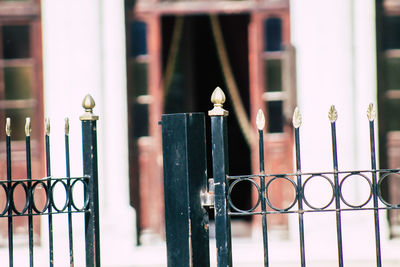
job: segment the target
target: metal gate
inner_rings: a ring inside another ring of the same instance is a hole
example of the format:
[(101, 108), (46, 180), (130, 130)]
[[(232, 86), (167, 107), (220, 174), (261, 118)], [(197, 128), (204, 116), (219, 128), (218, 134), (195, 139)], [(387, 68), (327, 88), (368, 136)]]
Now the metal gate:
[[(231, 231), (231, 216), (261, 216), (263, 238), (264, 266), (269, 266), (269, 250), (267, 216), (274, 214), (298, 214), (300, 266), (306, 266), (304, 214), (311, 213), (334, 213), (336, 222), (337, 252), (338, 265), (344, 267), (341, 216), (343, 212), (358, 212), (367, 210), (373, 212), (376, 259), (376, 266), (382, 266), (380, 231), (379, 212), (383, 210), (399, 209), (400, 205), (385, 200), (381, 191), (382, 182), (390, 177), (399, 175), (399, 169), (377, 169), (374, 131), (376, 112), (372, 104), (368, 107), (367, 114), (369, 125), (371, 169), (367, 170), (357, 170), (343, 171), (339, 169), (338, 161), (336, 127), (337, 113), (333, 105), (329, 111), (333, 160), (331, 171), (311, 173), (302, 172), (300, 146), (300, 128), (302, 121), (301, 114), (296, 107), (293, 117), (296, 168), (296, 172), (291, 174), (266, 174), (264, 167), (263, 131), (265, 120), (261, 110), (257, 116), (257, 125), (259, 136), (259, 174), (232, 176), (228, 175), (227, 111), (222, 108), (226, 98), (221, 89), (217, 88), (211, 97), (214, 107), (208, 114), (211, 118), (213, 179), (207, 177), (205, 124), (204, 113), (193, 113), (162, 115), (162, 132), (164, 167), (165, 210), (168, 266), (210, 266), (209, 247), (208, 210), (214, 210), (218, 267), (232, 266)], [(232, 190), (242, 181), (251, 182), (256, 191), (257, 201), (252, 208), (244, 210), (235, 205), (231, 198)], [(272, 184), (280, 179), (290, 183), (295, 193), (294, 201), (284, 208), (274, 206), (269, 197), (269, 190)], [(332, 195), (327, 203), (321, 206), (316, 206), (309, 201), (304, 193), (306, 188), (312, 179), (322, 179), (331, 187)], [(343, 183), (353, 177), (357, 177), (365, 181), (369, 188), (368, 196), (365, 202), (355, 204), (348, 200), (342, 192)]]
[[(14, 266), (14, 252), (13, 219), (17, 217), (28, 217), (28, 241), (29, 253), (25, 266), (34, 266), (34, 244), (41, 241), (34, 240), (33, 229), (33, 217), (38, 216), (48, 219), (49, 253), (48, 266), (61, 265), (74, 267), (74, 260), (73, 214), (84, 213), (85, 234), (84, 232), (86, 263), (87, 267), (100, 266), (99, 206), (98, 195), (97, 137), (96, 122), (98, 118), (92, 111), (95, 105), (91, 96), (87, 94), (82, 105), (86, 112), (80, 117), (82, 124), (83, 176), (73, 178), (70, 173), (69, 130), (69, 120), (65, 120), (65, 177), (53, 177), (51, 173), (50, 161), (50, 122), (46, 119), (45, 145), (46, 153), (46, 177), (41, 179), (33, 179), (31, 173), (31, 142), (30, 137), (31, 129), (30, 118), (26, 119), (25, 131), (26, 159), (26, 178), (12, 177), (12, 161), (11, 157), (12, 145), (11, 120), (7, 117), (6, 130), (6, 157), (7, 175), (6, 179), (0, 181), (0, 190), (5, 199), (1, 202), (5, 205), (0, 208), (0, 218), (8, 219), (8, 231), (9, 267)], [(68, 226), (69, 258), (62, 263), (54, 261), (53, 230), (53, 216), (65, 213), (68, 217)], [(22, 208), (17, 205), (14, 195), (17, 190), (22, 190), (25, 198)], [(55, 192), (57, 187), (61, 187), (64, 192), (64, 201), (61, 205), (55, 199)], [(74, 191), (78, 186), (83, 188), (83, 202), (79, 201)], [(44, 203), (39, 203), (37, 195), (44, 191)]]

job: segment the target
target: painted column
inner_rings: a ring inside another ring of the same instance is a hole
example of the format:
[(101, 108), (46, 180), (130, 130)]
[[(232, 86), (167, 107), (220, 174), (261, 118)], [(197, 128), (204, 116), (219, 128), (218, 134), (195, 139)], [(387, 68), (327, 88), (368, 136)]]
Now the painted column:
[[(291, 38), (297, 53), (297, 103), (303, 115), (302, 138), (302, 165), (303, 171), (327, 171), (332, 170), (332, 149), (330, 141), (330, 130), (328, 116), (329, 107), (334, 104), (338, 112), (337, 127), (337, 141), (339, 170), (361, 169), (369, 168), (369, 145), (368, 120), (366, 114), (369, 103), (376, 103), (377, 99), (376, 79), (375, 18), (374, 14), (375, 4), (373, 0), (328, 0), (324, 1), (312, 0), (291, 0)], [(308, 239), (317, 239), (324, 238), (335, 253), (336, 242), (334, 233), (335, 221), (330, 215), (305, 216), (305, 234)], [(369, 214), (350, 215), (344, 214), (343, 218), (344, 226), (343, 236), (352, 240), (367, 240), (363, 244), (373, 243), (373, 236), (363, 230), (373, 229), (373, 217)], [(349, 197), (349, 201), (355, 203), (364, 202), (368, 196), (369, 189), (362, 179), (347, 180), (342, 192)], [(323, 182), (307, 185), (306, 197), (310, 202), (317, 203), (322, 199), (326, 199), (329, 194), (329, 189)], [(325, 256), (330, 249), (325, 245), (318, 253)], [(297, 239), (296, 226), (293, 222), (291, 237)], [(345, 243), (345, 250), (356, 247)], [(354, 231), (360, 225), (364, 226)]]
[[(43, 47), (45, 116), (50, 117), (52, 124), (52, 132), (54, 143), (52, 147), (53, 159), (59, 158), (63, 163), (64, 143), (56, 141), (57, 137), (63, 135), (64, 127), (64, 117), (70, 117), (70, 129), (71, 155), (80, 155), (81, 137), (79, 122), (82, 97), (89, 93), (93, 96), (96, 103), (96, 112), (100, 117), (98, 122), (99, 188), (101, 227), (104, 232), (111, 234), (116, 238), (121, 237), (127, 245), (133, 245), (135, 239), (133, 231), (134, 227), (134, 212), (129, 203), (127, 108), (125, 38), (124, 1), (120, 0), (85, 1), (71, 0), (54, 1), (50, 0), (42, 0)], [(71, 156), (71, 175), (77, 175), (82, 172), (82, 160), (80, 156)], [(65, 175), (64, 166), (54, 161), (53, 166), (53, 175)], [(113, 250), (107, 249), (106, 239), (109, 234), (102, 234), (102, 244), (110, 254)]]

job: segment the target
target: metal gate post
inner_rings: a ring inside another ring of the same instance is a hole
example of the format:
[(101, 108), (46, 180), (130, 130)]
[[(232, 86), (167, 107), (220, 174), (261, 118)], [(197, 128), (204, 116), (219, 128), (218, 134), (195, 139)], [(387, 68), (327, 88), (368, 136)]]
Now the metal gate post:
[(228, 168), (229, 164), (228, 159), (227, 119), (228, 111), (224, 110), (222, 106), (225, 101), (225, 96), (222, 90), (218, 86), (211, 96), (211, 100), (215, 107), (207, 113), (211, 118), (212, 150), (213, 174), (215, 189), (215, 228), (216, 234), (217, 262), (219, 267), (232, 266), (231, 239), (231, 229), (230, 218), (228, 214), (227, 194), (228, 186), (226, 181), (226, 177), (228, 173)]
[(85, 213), (85, 235), (86, 257), (86, 267), (100, 267), (100, 245), (99, 222), (99, 210), (98, 187), (98, 176), (97, 153), (97, 130), (96, 123), (98, 119), (98, 116), (94, 115), (92, 111), (95, 105), (93, 98), (88, 94), (84, 99), (82, 105), (86, 112), (79, 118), (82, 122), (82, 136), (83, 158), (83, 174), (89, 177), (85, 189), (85, 198), (88, 197), (89, 212)]
[(163, 163), (166, 236), (168, 266), (173, 267), (177, 266), (184, 267), (210, 267), (209, 252), (209, 225), (208, 212), (201, 206), (200, 194), (207, 188), (205, 122), (204, 114), (200, 113), (186, 114), (168, 114), (162, 116), (162, 123)]

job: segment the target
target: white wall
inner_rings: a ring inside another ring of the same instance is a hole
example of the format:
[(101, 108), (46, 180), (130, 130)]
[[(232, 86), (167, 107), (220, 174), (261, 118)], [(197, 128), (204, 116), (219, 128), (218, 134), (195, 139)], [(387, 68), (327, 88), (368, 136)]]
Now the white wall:
[[(43, 41), (45, 116), (50, 117), (52, 124), (52, 144), (53, 158), (60, 157), (59, 164), (53, 163), (53, 175), (64, 175), (63, 139), (64, 117), (70, 117), (71, 123), (71, 135), (72, 175), (81, 175), (82, 171), (81, 158), (81, 131), (79, 117), (83, 112), (81, 105), (83, 97), (90, 92), (97, 104), (93, 112), (100, 116), (98, 123), (98, 141), (101, 227), (102, 239), (112, 232), (115, 237), (119, 234), (129, 239), (132, 244), (135, 240), (133, 231), (134, 227), (133, 212), (129, 205), (128, 152), (126, 71), (125, 60), (125, 41), (124, 0), (84, 0), (42, 0), (42, 19)], [(102, 244), (109, 243), (105, 240)]]
[[(369, 140), (368, 123), (366, 112), (369, 103), (377, 103), (376, 74), (375, 27), (375, 5), (373, 0), (291, 0), (291, 38), (297, 52), (297, 101), (303, 117), (303, 124), (301, 128), (301, 149), (303, 171), (333, 171), (330, 123), (327, 116), (330, 105), (335, 105), (338, 112), (337, 131), (339, 170), (366, 169), (370, 168)], [(344, 226), (343, 233), (345, 244), (345, 249), (349, 249), (351, 240), (355, 241), (366, 240), (365, 246), (355, 246), (365, 250), (373, 249), (373, 228), (363, 232), (354, 229), (365, 230), (373, 225), (372, 213), (356, 215), (352, 213), (342, 214)], [(336, 254), (336, 229), (334, 213), (326, 215), (305, 215), (306, 235), (306, 240), (328, 240), (327, 245), (320, 249), (326, 251), (330, 248)], [(369, 189), (363, 186), (361, 178), (357, 181), (348, 183), (345, 191), (353, 196), (353, 203), (361, 203)], [(307, 194), (311, 200), (325, 199), (330, 192), (322, 189), (322, 184), (317, 184)], [(297, 238), (297, 217), (293, 216), (291, 223), (292, 238)], [(326, 254), (315, 248), (314, 253)], [(384, 226), (386, 222), (382, 215), (381, 221)]]

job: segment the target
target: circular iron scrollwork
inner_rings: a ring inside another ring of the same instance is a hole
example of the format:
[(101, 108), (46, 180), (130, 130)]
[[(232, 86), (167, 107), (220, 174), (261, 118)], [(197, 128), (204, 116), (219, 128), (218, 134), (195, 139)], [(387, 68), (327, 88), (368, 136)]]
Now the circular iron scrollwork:
[[(297, 196), (296, 198), (297, 192), (297, 186), (295, 182), (291, 179), (289, 177), (283, 176), (276, 176), (269, 180), (266, 186), (266, 201), (269, 207), (271, 207), (273, 210), (281, 212), (290, 210), (296, 203), (297, 201)], [(296, 191), (295, 197), (292, 203), (287, 207), (283, 209), (278, 208), (273, 205), (270, 200), (269, 192), (269, 188), (274, 181), (278, 181), (279, 180), (285, 180), (291, 182), (289, 183), (293, 186), (295, 193)]]
[[(85, 211), (88, 207), (89, 203), (89, 199), (88, 190), (87, 191), (88, 186), (87, 182), (83, 180), (78, 180), (73, 181), (71, 185), (70, 194), (70, 198), (71, 204), (74, 209), (79, 212)], [(75, 187), (78, 182), (82, 183), (84, 194), (84, 202), (82, 207), (78, 207), (76, 203), (75, 202), (73, 192)]]
[[(230, 207), (234, 210), (241, 213), (249, 213), (253, 211), (257, 208), (260, 203), (261, 199), (261, 191), (259, 186), (253, 179), (249, 178), (244, 178), (242, 179), (238, 179), (232, 182), (230, 186), (229, 185), (228, 195), (228, 199)], [(233, 190), (233, 188), (239, 183), (244, 181), (248, 181), (253, 185), (254, 185), (257, 191), (258, 198), (256, 204), (252, 207), (251, 208), (246, 210), (238, 208), (233, 202), (231, 198), (231, 194)]]
[[(58, 212), (64, 212), (68, 206), (69, 202), (68, 186), (67, 185), (63, 180), (58, 180), (54, 182), (51, 187), (52, 205), (54, 209)], [(65, 189), (63, 190), (65, 193), (65, 200), (64, 204), (61, 209), (57, 206), (54, 200), (54, 192), (55, 188), (58, 184), (62, 184), (62, 187)]]
[[(314, 210), (323, 210), (330, 206), (334, 200), (334, 195), (335, 197), (334, 191), (335, 193), (334, 187), (334, 183), (326, 176), (322, 174), (314, 174), (306, 179), (303, 185), (303, 200), (305, 204), (309, 207)], [(316, 207), (310, 204), (305, 195), (305, 190), (307, 183), (313, 179), (317, 179), (318, 178), (322, 178), (327, 181), (331, 188), (332, 192), (332, 196), (328, 202), (328, 203), (321, 207)]]
[(383, 198), (381, 190), (383, 180), (390, 177), (391, 176), (396, 176), (400, 178), (400, 173), (396, 172), (387, 172), (382, 175), (381, 176), (378, 182), (378, 196), (382, 203), (388, 207), (394, 208), (398, 208), (400, 207), (400, 203), (395, 204), (391, 203), (390, 203)]
[[(50, 201), (50, 198), (48, 192), (48, 188), (44, 181), (37, 181), (32, 185), (31, 189), (32, 203), (32, 208), (35, 212), (39, 214), (43, 213), (48, 209)], [(42, 210), (39, 210), (35, 202), (35, 194), (36, 188), (39, 186), (43, 186), (41, 187), (45, 190), (46, 200), (45, 204)]]
[(8, 211), (10, 203), (10, 199), (9, 194), (7, 187), (4, 183), (1, 183), (1, 187), (2, 187), (6, 197), (6, 200), (3, 211), (0, 213), (0, 217), (4, 215)]
[[(12, 210), (18, 215), (22, 215), (26, 212), (28, 208), (30, 203), (28, 189), (26, 183), (22, 181), (17, 181), (16, 183), (15, 181), (11, 188), (11, 194), (10, 192), (12, 206)], [(17, 187), (18, 186), (22, 186), (23, 189), (25, 193), (25, 204), (22, 210), (21, 211), (17, 210), (14, 200), (14, 196), (15, 190)]]
[[(369, 202), (372, 197), (372, 184), (370, 180), (370, 179), (363, 174), (361, 173), (351, 173), (347, 175), (341, 180), (339, 187), (340, 193), (340, 197), (343, 202), (348, 206), (352, 208), (360, 208), (364, 206)], [(342, 193), (342, 187), (345, 181), (352, 177), (358, 177), (362, 177), (362, 178), (367, 181), (370, 191), (367, 200), (359, 205), (354, 205), (345, 200)]]

